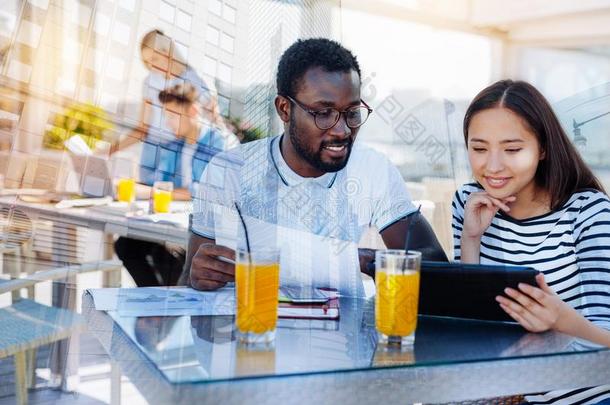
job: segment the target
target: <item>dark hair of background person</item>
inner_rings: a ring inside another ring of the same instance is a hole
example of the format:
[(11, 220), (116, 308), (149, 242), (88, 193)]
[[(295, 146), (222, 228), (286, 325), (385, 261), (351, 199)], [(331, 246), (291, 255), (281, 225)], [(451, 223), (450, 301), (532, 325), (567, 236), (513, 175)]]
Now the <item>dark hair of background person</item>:
[(583, 160), (579, 153), (568, 137), (549, 103), (541, 93), (532, 85), (524, 81), (502, 80), (487, 87), (476, 96), (468, 108), (464, 120), (463, 129), (466, 145), (468, 141), (468, 131), (472, 118), (481, 111), (494, 108), (507, 108), (522, 119), (524, 124), (534, 133), (537, 138), (545, 158), (539, 162), (535, 176), (536, 184), (549, 192), (551, 210), (559, 209), (577, 191), (588, 189), (594, 189), (605, 193), (603, 186)]
[(278, 65), (278, 69), (276, 79), (277, 91), (279, 95), (286, 96), (295, 97), (300, 81), (308, 70), (312, 68), (320, 67), (329, 72), (347, 72), (354, 70), (361, 76), (360, 68), (356, 58), (351, 52), (335, 41), (324, 38), (311, 38), (313, 39), (298, 40), (287, 49), (282, 55)]
[(178, 103), (180, 105), (184, 105), (189, 106), (198, 100), (200, 95), (197, 89), (192, 85), (188, 83), (179, 83), (167, 89), (162, 90), (159, 94), (159, 101), (164, 104), (174, 102)]

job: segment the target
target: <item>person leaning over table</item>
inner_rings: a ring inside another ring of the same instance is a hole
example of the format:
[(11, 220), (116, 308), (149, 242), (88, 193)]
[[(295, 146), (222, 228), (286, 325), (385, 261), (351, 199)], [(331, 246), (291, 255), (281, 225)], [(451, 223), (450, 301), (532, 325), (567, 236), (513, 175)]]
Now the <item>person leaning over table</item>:
[[(532, 333), (552, 329), (610, 347), (610, 319), (610, 201), (599, 181), (582, 159), (562, 128), (551, 107), (542, 94), (527, 82), (503, 80), (488, 87), (478, 94), (467, 109), (463, 128), (471, 168), (476, 182), (464, 185), (456, 192), (453, 203), (453, 220), (455, 259), (467, 263), (526, 265), (542, 272), (537, 278), (538, 287), (521, 284), (518, 290), (507, 288), (504, 296), (497, 297), (500, 306), (516, 321)], [(527, 400), (536, 403), (595, 403), (610, 396), (610, 386), (526, 396)]]
[[(158, 98), (165, 107), (166, 122), (175, 135), (174, 140), (154, 144), (155, 148), (149, 151), (154, 162), (153, 167), (142, 167), (143, 181), (147, 186), (138, 185), (138, 194), (145, 197), (149, 195), (154, 181), (168, 181), (174, 184), (173, 198), (177, 200), (190, 200), (197, 189), (198, 181), (205, 167), (213, 156), (227, 147), (227, 138), (204, 118), (205, 113), (200, 101), (200, 94), (196, 87), (187, 82), (161, 91)], [(183, 248), (124, 237), (119, 237), (115, 243), (115, 251), (138, 286), (176, 285), (183, 268), (185, 254)], [(232, 143), (239, 143), (235, 138)]]
[[(213, 124), (220, 128), (224, 129), (224, 121), (219, 112), (216, 90), (211, 82), (205, 81), (201, 78), (194, 68), (187, 64), (184, 57), (179, 51), (174, 40), (160, 30), (154, 29), (142, 36), (140, 52), (141, 60), (144, 66), (149, 72), (144, 81), (142, 89), (142, 98), (139, 121), (137, 127), (111, 147), (111, 154), (142, 141), (141, 165), (144, 167), (151, 164), (154, 160), (149, 159), (150, 154), (154, 156), (155, 144), (158, 138), (165, 137), (167, 141), (173, 139), (173, 134), (162, 130), (167, 129), (163, 122), (162, 103), (159, 103), (159, 93), (163, 90), (178, 84), (188, 83), (195, 87), (200, 94), (199, 101), (203, 109), (207, 110)], [(152, 141), (149, 146), (148, 140)]]
[[(446, 256), (427, 221), (417, 214), (398, 170), (382, 155), (360, 144), (356, 139), (359, 129), (372, 111), (360, 96), (361, 78), (360, 68), (355, 56), (336, 41), (320, 38), (297, 41), (286, 50), (280, 59), (276, 76), (278, 93), (275, 99), (275, 108), (284, 126), (284, 134), (249, 143), (215, 157), (202, 175), (199, 197), (194, 201), (194, 211), (186, 264), (181, 282), (203, 290), (216, 289), (234, 280), (234, 265), (222, 259), (236, 259), (234, 250), (215, 243), (214, 203), (230, 208), (237, 201), (247, 216), (295, 229), (358, 243), (363, 232), (369, 225), (376, 226), (388, 248), (404, 248), (407, 223), (400, 220), (413, 213), (411, 248), (422, 251), (424, 259), (446, 261)], [(295, 210), (279, 206), (289, 192), (307, 196)], [(367, 272), (366, 265), (374, 259), (374, 250), (359, 249), (360, 271)], [(356, 276), (361, 285), (361, 278), (356, 268)], [(353, 185), (357, 190), (348, 192)]]

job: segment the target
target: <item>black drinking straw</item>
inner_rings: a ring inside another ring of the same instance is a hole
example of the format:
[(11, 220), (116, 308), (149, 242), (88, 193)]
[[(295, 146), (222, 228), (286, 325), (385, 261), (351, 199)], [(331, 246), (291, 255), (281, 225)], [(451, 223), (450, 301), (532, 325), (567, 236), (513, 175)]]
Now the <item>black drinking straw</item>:
[(247, 251), (248, 252), (249, 262), (251, 263), (252, 259), (251, 256), (251, 252), (249, 239), (247, 227), (245, 223), (245, 221), (242, 215), (241, 211), (237, 202), (234, 203), (234, 204), (237, 211), (243, 227), (245, 235)]
[[(408, 251), (410, 243), (411, 230), (413, 221), (413, 217), (419, 214), (421, 209), (421, 205), (419, 205), (418, 209), (412, 214), (408, 216), (407, 233), (405, 240), (405, 245), (404, 247), (405, 255), (408, 255)], [(402, 272), (406, 271), (405, 270), (406, 262), (406, 257), (402, 264)]]

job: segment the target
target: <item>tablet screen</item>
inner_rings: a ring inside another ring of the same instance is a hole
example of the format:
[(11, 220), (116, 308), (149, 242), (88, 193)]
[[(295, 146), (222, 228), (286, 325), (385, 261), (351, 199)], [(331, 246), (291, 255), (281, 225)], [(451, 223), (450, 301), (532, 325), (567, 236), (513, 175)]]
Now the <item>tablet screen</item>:
[(501, 308), (495, 299), (496, 295), (505, 295), (503, 290), (507, 287), (517, 288), (518, 283), (526, 283), (536, 286), (535, 277), (539, 272), (531, 268), (520, 266), (509, 266), (432, 262), (423, 261), (421, 268), (421, 278), (419, 308), (419, 314), (497, 321), (514, 321)]

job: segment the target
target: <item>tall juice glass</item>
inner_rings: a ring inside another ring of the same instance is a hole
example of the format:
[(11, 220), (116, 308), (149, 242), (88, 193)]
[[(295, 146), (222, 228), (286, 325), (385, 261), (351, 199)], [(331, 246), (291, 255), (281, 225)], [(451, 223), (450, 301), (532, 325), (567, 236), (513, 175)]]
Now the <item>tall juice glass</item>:
[(169, 213), (172, 200), (173, 183), (165, 181), (156, 181), (154, 183), (152, 192), (153, 194), (153, 213)]
[(421, 253), (416, 251), (392, 250), (378, 250), (375, 261), (376, 267), (375, 277), (376, 291), (375, 312), (376, 326), (380, 343), (398, 343), (412, 346), (414, 342), (417, 318), (420, 278)]
[(120, 178), (117, 183), (117, 194), (116, 194), (118, 202), (124, 202), (131, 203), (135, 201), (136, 193), (135, 184), (135, 180), (132, 178)]
[(252, 250), (249, 254), (247, 251), (237, 249), (236, 256), (235, 281), (236, 286), (237, 316), (236, 320), (239, 340), (244, 343), (261, 343), (268, 344), (274, 342), (278, 311), (278, 298), (280, 263), (280, 253), (278, 249), (262, 249)]

